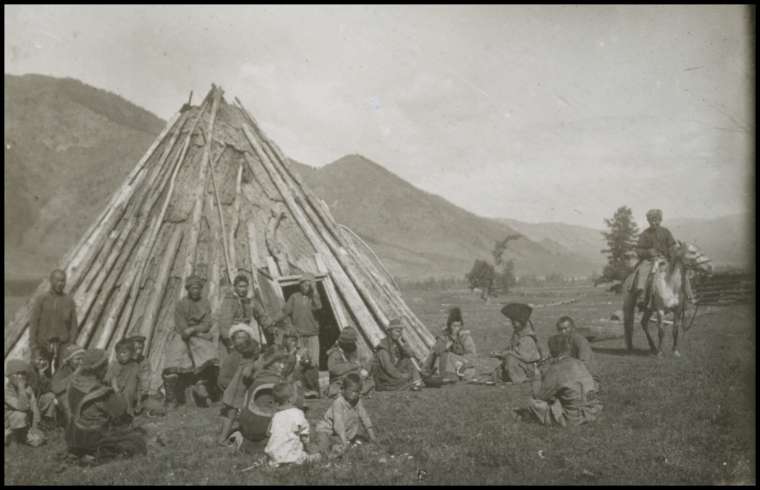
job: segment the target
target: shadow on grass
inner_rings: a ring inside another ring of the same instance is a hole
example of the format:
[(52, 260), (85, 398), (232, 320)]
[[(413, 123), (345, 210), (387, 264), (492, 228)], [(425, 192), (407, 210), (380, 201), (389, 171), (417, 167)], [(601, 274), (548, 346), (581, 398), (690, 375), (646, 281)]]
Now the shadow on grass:
[(630, 352), (625, 348), (611, 348), (593, 347), (592, 345), (592, 351), (596, 353), (605, 354), (628, 357), (649, 357), (653, 354), (647, 349), (634, 349)]

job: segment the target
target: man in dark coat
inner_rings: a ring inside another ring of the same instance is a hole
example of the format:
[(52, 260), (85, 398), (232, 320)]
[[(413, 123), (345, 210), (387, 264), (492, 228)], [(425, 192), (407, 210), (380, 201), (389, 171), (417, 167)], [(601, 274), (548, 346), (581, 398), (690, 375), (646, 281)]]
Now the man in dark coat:
[(39, 298), (32, 307), (30, 322), (30, 349), (34, 358), (39, 357), (47, 360), (51, 374), (60, 367), (63, 348), (70, 343), (75, 343), (78, 325), (76, 306), (71, 296), (64, 293), (66, 282), (66, 275), (63, 270), (57, 269), (50, 274), (50, 290)]

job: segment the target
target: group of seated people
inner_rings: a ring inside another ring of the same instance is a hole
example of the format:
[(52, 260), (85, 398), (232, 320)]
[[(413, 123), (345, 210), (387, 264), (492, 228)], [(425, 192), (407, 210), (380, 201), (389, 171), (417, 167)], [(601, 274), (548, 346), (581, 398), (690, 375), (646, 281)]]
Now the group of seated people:
[[(6, 366), (5, 399), (5, 443), (21, 442), (36, 446), (45, 442), (45, 431), (57, 425), (65, 427), (65, 440), (70, 454), (83, 463), (96, 463), (118, 455), (127, 456), (146, 453), (146, 431), (131, 422), (139, 415), (160, 416), (184, 402), (187, 389), (200, 407), (221, 400), (221, 422), (216, 443), (227, 446), (267, 442), (264, 450), (272, 464), (312, 462), (322, 455), (336, 456), (359, 440), (376, 440), (371, 420), (360, 400), (376, 391), (417, 390), (461, 381), (482, 382), (476, 366), (476, 348), (470, 332), (465, 329), (460, 308), (451, 308), (445, 327), (420, 368), (404, 337), (404, 321), (392, 319), (386, 329), (388, 335), (376, 345), (371, 359), (359, 358), (358, 333), (353, 327), (345, 326), (334, 344), (327, 350), (328, 386), (321, 390), (317, 361), (302, 334), (281, 315), (272, 321), (259, 302), (249, 295), (249, 279), (242, 274), (235, 278), (232, 291), (226, 295), (216, 319), (212, 319), (210, 302), (201, 295), (203, 280), (193, 275), (186, 280), (187, 295), (178, 302), (175, 313), (175, 328), (168, 337), (161, 377), (164, 401), (154, 398), (150, 365), (144, 354), (145, 338), (136, 334), (117, 341), (111, 362), (103, 349), (86, 349), (67, 343), (50, 359), (33, 349), (33, 364), (12, 358)], [(542, 424), (578, 424), (594, 420), (602, 407), (596, 399), (598, 384), (590, 373), (591, 351), (586, 339), (575, 333), (572, 318), (562, 317), (557, 323), (559, 333), (548, 340), (550, 357), (545, 355), (530, 321), (531, 306), (512, 302), (502, 309), (514, 330), (506, 350), (490, 354), (502, 361), (485, 384), (534, 382), (534, 393), (529, 410)], [(335, 399), (316, 427), (317, 449), (309, 441), (309, 425), (304, 416), (305, 399), (325, 396)], [(309, 311), (308, 287), (303, 287), (305, 311)], [(219, 324), (219, 336), (211, 334), (212, 323)], [(266, 389), (269, 397), (257, 398)]]

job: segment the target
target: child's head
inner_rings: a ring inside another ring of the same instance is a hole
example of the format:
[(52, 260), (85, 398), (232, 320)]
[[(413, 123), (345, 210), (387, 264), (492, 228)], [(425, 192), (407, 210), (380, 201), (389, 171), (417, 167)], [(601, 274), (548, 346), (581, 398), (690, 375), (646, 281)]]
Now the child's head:
[(116, 344), (115, 349), (117, 361), (121, 364), (125, 364), (131, 361), (133, 356), (133, 349), (132, 342), (126, 339), (122, 339)]
[(243, 298), (247, 297), (249, 288), (249, 280), (247, 276), (243, 274), (240, 274), (234, 278), (234, 289), (236, 293), (239, 297)]
[(355, 405), (359, 401), (362, 382), (358, 373), (350, 373), (343, 378), (342, 385), (342, 395), (344, 399), (352, 405)]
[(38, 355), (39, 356), (35, 356), (33, 360), (33, 364), (35, 368), (39, 373), (43, 372), (48, 368), (49, 364), (48, 360), (42, 356)]
[(29, 376), (31, 367), (25, 362), (21, 360), (17, 359), (12, 359), (7, 362), (5, 373), (8, 377), (14, 384), (18, 384), (19, 380), (22, 379), (27, 382), (29, 381)]
[(273, 397), (276, 404), (282, 406), (291, 403), (294, 397), (294, 392), (293, 388), (291, 384), (286, 382), (282, 382), (277, 384), (273, 388)]
[(144, 336), (137, 335), (135, 336), (129, 337), (128, 341), (131, 341), (133, 350), (132, 355), (134, 360), (139, 360), (143, 354), (145, 344), (145, 340), (146, 340)]
[(286, 348), (290, 351), (294, 350), (297, 346), (298, 342), (298, 335), (295, 330), (289, 329), (284, 332), (283, 337), (283, 343)]

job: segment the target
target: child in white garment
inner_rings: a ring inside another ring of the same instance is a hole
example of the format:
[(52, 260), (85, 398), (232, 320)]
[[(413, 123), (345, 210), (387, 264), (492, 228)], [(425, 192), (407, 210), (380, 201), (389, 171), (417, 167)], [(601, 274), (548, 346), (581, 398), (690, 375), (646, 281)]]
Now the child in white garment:
[(305, 445), (309, 440), (309, 423), (306, 419), (303, 411), (293, 405), (295, 398), (295, 391), (291, 383), (279, 383), (273, 387), (273, 397), (278, 406), (278, 410), (272, 418), (268, 431), (269, 439), (264, 451), (269, 458), (269, 464), (276, 467), (282, 464), (302, 464), (308, 462), (314, 462), (320, 460), (320, 454), (310, 454), (305, 451)]

